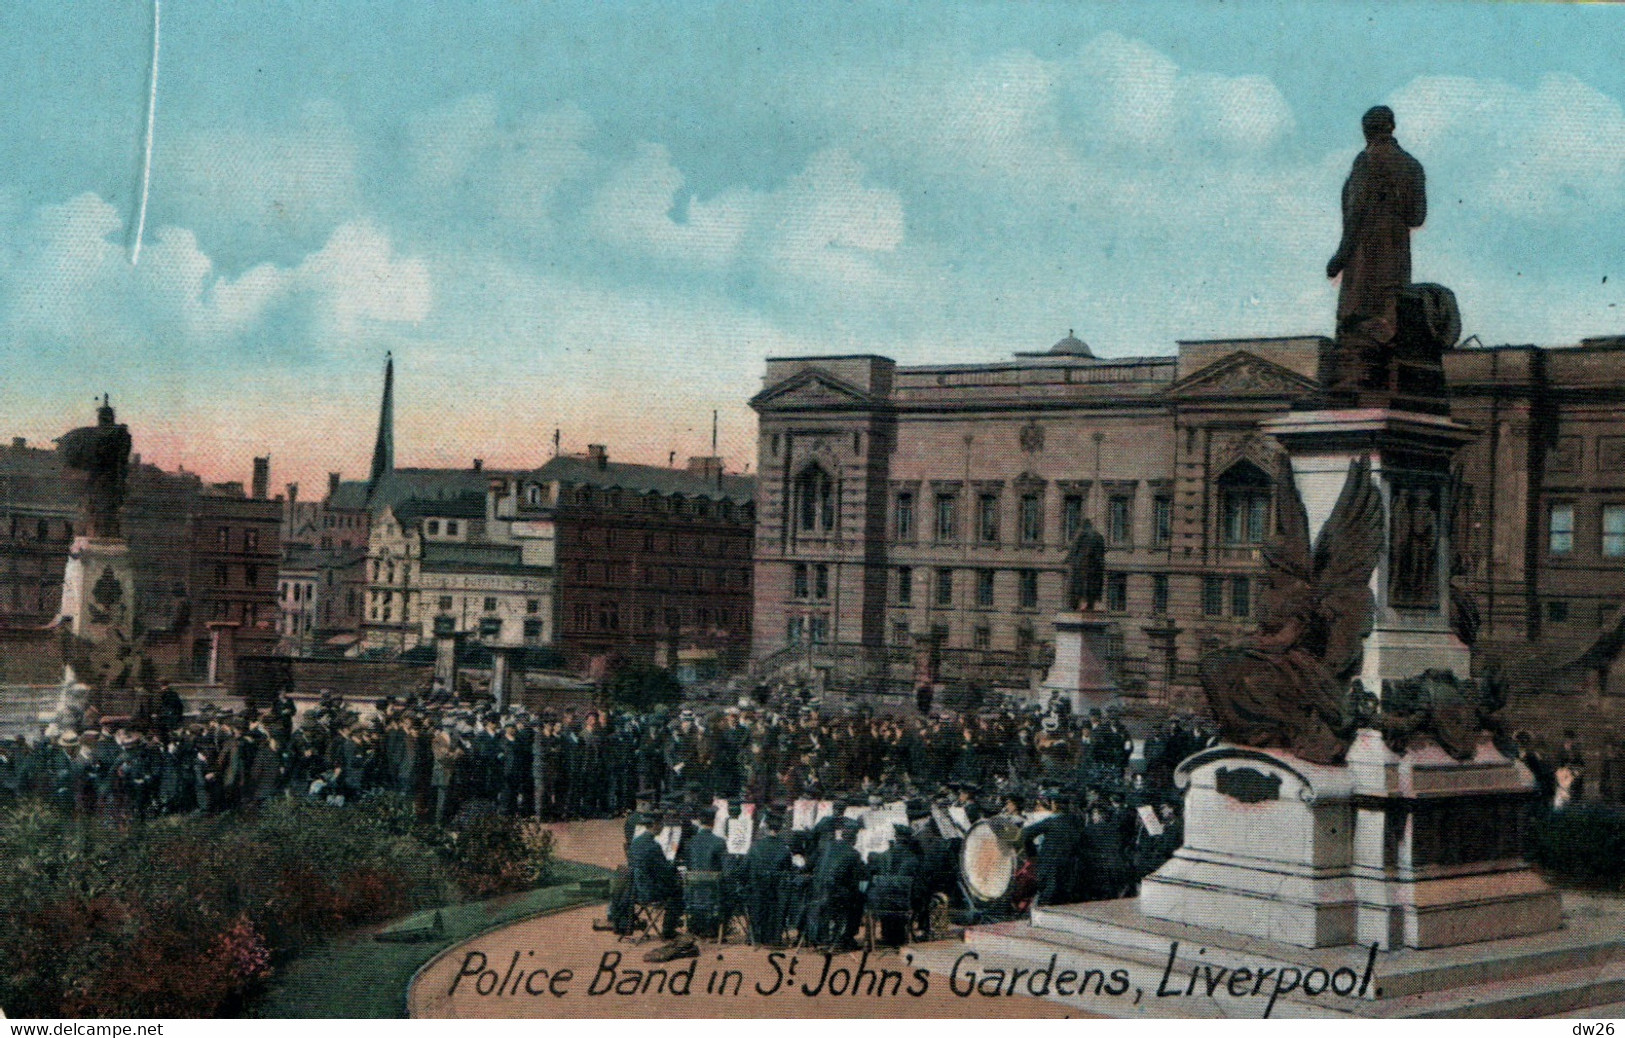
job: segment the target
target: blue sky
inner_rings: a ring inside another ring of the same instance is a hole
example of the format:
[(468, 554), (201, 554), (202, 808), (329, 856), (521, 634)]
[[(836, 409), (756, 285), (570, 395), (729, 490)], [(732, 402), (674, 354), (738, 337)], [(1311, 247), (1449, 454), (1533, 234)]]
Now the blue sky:
[(750, 397), (768, 354), (875, 351), (908, 363), (994, 359), (1047, 346), (1072, 327), (1102, 355), (1170, 352), (1179, 338), (1329, 332), (1336, 288), (1321, 275), (1338, 233), (1337, 196), (1369, 104), (1392, 104), (1401, 142), (1427, 165), (1432, 212), (1414, 243), (1416, 276), (1457, 290), (1467, 331), (1487, 342), (1575, 343), (1582, 336), (1625, 332), (1625, 64), (1616, 57), (1625, 14), (1608, 6), (1452, 4), (928, 4), (218, 3), (166, 0), (151, 205), (141, 265), (125, 261), (136, 190), (149, 39), (149, 0), (11, 5), (0, 42), (9, 85), (0, 153), (0, 384), (9, 434), (48, 439), (88, 415), (91, 395), (109, 389), (147, 457), (240, 479), (253, 453), (271, 452), (278, 482), (366, 466), (382, 351), (399, 358), (402, 463), (539, 464), (560, 426), (566, 450), (603, 440), (617, 456), (655, 461), (705, 450), (712, 407), (722, 411), (722, 449), (736, 466), (754, 460)]

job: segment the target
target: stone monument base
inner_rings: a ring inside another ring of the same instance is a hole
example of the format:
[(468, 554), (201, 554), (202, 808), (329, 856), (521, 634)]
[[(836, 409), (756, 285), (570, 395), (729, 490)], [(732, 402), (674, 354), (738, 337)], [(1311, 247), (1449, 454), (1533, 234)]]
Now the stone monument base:
[(131, 632), (134, 609), (134, 579), (128, 544), (124, 540), (79, 536), (73, 541), (64, 573), (63, 590), (59, 615), (68, 621), (68, 628), (74, 635), (98, 643), (106, 641), (116, 630), (128, 638)]
[(1472, 761), (1456, 762), (1431, 744), (1395, 755), (1374, 731), (1363, 731), (1341, 767), (1314, 765), (1283, 751), (1220, 747), (1197, 754), (1180, 765), (1176, 779), (1186, 790), (1184, 844), (1165, 865), (1141, 882), (1139, 905), (1145, 916), (1313, 948), (1358, 944), (1384, 948), (1433, 948), (1541, 933), (1561, 926), (1560, 899), (1520, 858), (1523, 816), (1534, 782), (1525, 767), (1504, 757), (1485, 739)]
[(1107, 638), (1111, 625), (1110, 621), (1087, 612), (1059, 612), (1054, 617), (1055, 641), (1054, 660), (1042, 686), (1044, 691), (1066, 697), (1075, 715), (1101, 707), (1119, 698), (1120, 690), (1108, 662)]

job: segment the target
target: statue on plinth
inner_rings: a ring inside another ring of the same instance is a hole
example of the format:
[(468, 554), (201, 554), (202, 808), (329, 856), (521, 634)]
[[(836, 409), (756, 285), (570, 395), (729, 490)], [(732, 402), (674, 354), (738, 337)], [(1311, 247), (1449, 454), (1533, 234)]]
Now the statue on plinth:
[(86, 536), (92, 539), (116, 540), (120, 537), (120, 512), (126, 492), (132, 439), (127, 426), (115, 423), (115, 414), (105, 394), (96, 425), (74, 429), (58, 440), (58, 446), (69, 468), (87, 473), (88, 477), (85, 501)]
[(1105, 540), (1087, 517), (1069, 546), (1066, 559), (1068, 577), (1066, 602), (1069, 608), (1081, 611), (1093, 611), (1103, 595), (1105, 576)]
[(1201, 682), (1223, 738), (1247, 747), (1285, 749), (1307, 761), (1327, 765), (1342, 762), (1356, 731), (1346, 702), (1351, 680), (1360, 667), (1362, 641), (1370, 629), (1375, 607), (1369, 580), (1382, 552), (1385, 524), (1380, 493), (1372, 479), (1367, 458), (1352, 462), (1340, 497), (1312, 547), (1307, 515), (1288, 460), (1282, 458), (1276, 475), (1277, 529), (1263, 549), (1268, 570), (1260, 595), (1260, 633), (1239, 646), (1211, 651), (1200, 660)]
[(1384, 382), (1400, 327), (1400, 297), (1411, 285), (1410, 231), (1425, 222), (1426, 210), (1424, 167), (1396, 143), (1394, 113), (1387, 106), (1377, 106), (1364, 113), (1361, 126), (1368, 146), (1355, 159), (1342, 191), (1343, 232), (1339, 247), (1325, 268), (1328, 278), (1342, 277), (1337, 312), (1333, 392), (1353, 397)]

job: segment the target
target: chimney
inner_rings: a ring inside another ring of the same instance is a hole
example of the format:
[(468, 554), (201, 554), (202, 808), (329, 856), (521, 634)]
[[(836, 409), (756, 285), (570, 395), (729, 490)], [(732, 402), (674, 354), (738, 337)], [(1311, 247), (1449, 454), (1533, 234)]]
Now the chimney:
[(600, 470), (606, 469), (608, 461), (606, 444), (588, 444), (588, 459)]
[(253, 461), (252, 492), (252, 497), (257, 500), (263, 500), (267, 497), (269, 477), (270, 457), (255, 457)]
[(329, 498), (333, 497), (337, 492), (340, 486), (341, 478), (341, 474), (337, 472), (330, 472), (328, 475), (328, 494)]
[(299, 483), (294, 482), (286, 485), (286, 493), (288, 501), (290, 505), (296, 505), (298, 500)]
[(19, 436), (12, 439), (12, 445), (13, 449), (21, 450), (27, 448), (27, 439)]
[(479, 458), (474, 458), (472, 461), (472, 470), (477, 473), (482, 471), (483, 467), (483, 459)]

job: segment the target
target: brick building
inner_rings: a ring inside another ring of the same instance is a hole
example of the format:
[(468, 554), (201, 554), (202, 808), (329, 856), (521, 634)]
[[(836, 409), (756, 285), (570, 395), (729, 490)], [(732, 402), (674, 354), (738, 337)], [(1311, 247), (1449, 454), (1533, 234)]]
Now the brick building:
[(719, 458), (693, 458), (684, 469), (611, 462), (606, 447), (593, 445), (586, 456), (558, 456), (533, 472), (513, 476), (508, 494), (516, 523), (553, 523), (557, 567), (553, 598), (558, 632), (554, 641), (572, 667), (621, 660), (653, 663), (697, 675), (737, 671), (749, 658), (752, 607), (751, 574), (755, 481), (751, 477), (724, 473)]
[[(1063, 593), (1065, 548), (1080, 523), (1088, 519), (1106, 537), (1108, 573), (1103, 603), (1126, 684), (1170, 704), (1200, 705), (1195, 663), (1208, 645), (1235, 640), (1254, 627), (1262, 541), (1272, 525), (1276, 445), (1257, 424), (1313, 397), (1328, 341), (1320, 337), (1182, 342), (1176, 355), (1099, 359), (1071, 334), (1047, 352), (995, 363), (901, 367), (876, 355), (771, 359), (753, 406), (761, 415), (754, 652), (762, 670), (807, 666), (854, 687), (901, 693), (910, 685), (921, 646), (938, 645), (943, 679), (951, 685), (1026, 687), (1044, 674)], [(1589, 651), (1613, 668), (1625, 571), (1619, 506), (1625, 503), (1625, 350), (1616, 342), (1594, 341), (1570, 349), (1457, 349), (1445, 358), (1457, 418), (1484, 433), (1460, 457), (1471, 512), (1462, 516), (1464, 583), (1484, 616), (1480, 656), (1549, 660), (1545, 687), (1580, 678), (1567, 662)]]
[(235, 647), (235, 655), (268, 655), (274, 651), (279, 638), (278, 572), (282, 556), (280, 544), (283, 502), (267, 498), (268, 459), (257, 458), (250, 492), (245, 493), (242, 483), (230, 482), (207, 485), (193, 500), (190, 518), (190, 574), (187, 588), (191, 611), (186, 643), (190, 648), (193, 675), (205, 675), (217, 630)]

